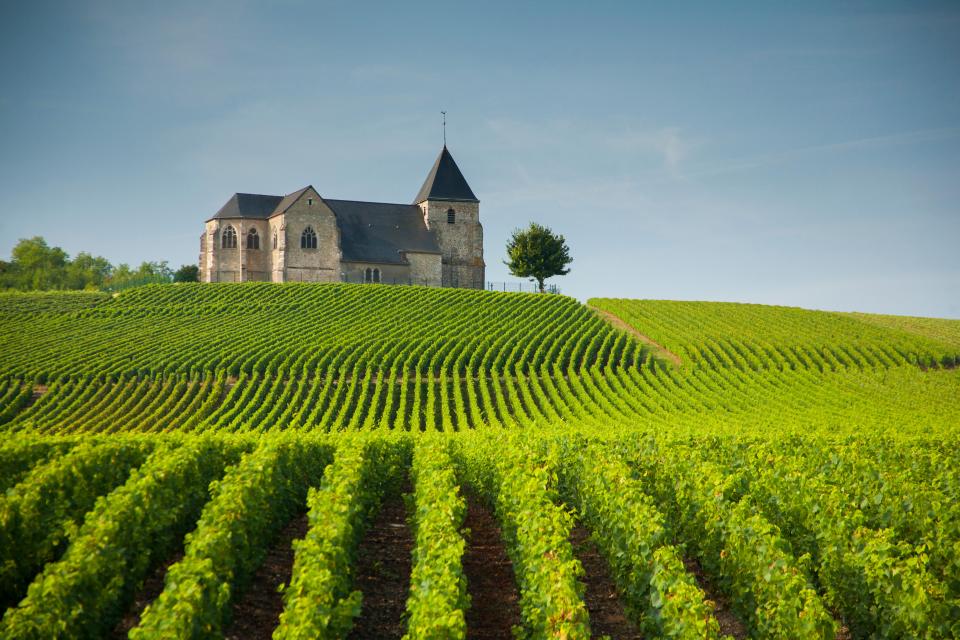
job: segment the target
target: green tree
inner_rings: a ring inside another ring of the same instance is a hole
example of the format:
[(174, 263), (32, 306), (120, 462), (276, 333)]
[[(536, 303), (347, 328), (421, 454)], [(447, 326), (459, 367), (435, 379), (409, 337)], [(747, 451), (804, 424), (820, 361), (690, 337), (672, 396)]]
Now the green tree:
[(174, 273), (173, 280), (175, 282), (199, 282), (199, 267), (193, 263), (188, 265), (183, 265)]
[(570, 273), (565, 267), (572, 262), (564, 236), (555, 234), (547, 227), (531, 222), (527, 230), (516, 229), (507, 245), (507, 253), (509, 260), (504, 262), (509, 268), (512, 275), (519, 277), (530, 277), (537, 281), (540, 292), (544, 292), (544, 280), (550, 277)]
[(17, 267), (13, 270), (16, 274), (13, 286), (19, 289), (31, 289), (38, 290), (63, 288), (66, 282), (66, 268), (68, 261), (68, 255), (60, 247), (50, 247), (42, 237), (37, 236), (27, 239), (21, 239), (13, 249), (11, 253), (12, 261)]
[(113, 267), (107, 259), (101, 256), (93, 256), (86, 252), (80, 252), (73, 260), (68, 263), (66, 270), (65, 289), (98, 289), (104, 286), (113, 272)]
[(115, 291), (130, 287), (153, 283), (168, 283), (173, 280), (174, 272), (170, 269), (167, 261), (155, 262), (143, 261), (137, 269), (133, 269), (126, 263), (119, 264), (114, 270), (108, 282), (108, 289)]

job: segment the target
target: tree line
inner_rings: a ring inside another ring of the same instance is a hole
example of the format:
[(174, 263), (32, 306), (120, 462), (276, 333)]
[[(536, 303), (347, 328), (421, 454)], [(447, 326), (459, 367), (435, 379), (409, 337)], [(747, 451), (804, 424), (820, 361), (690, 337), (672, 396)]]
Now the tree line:
[(164, 261), (156, 262), (144, 261), (136, 268), (124, 263), (113, 265), (103, 256), (95, 256), (87, 252), (80, 252), (72, 259), (61, 247), (51, 246), (40, 236), (20, 240), (12, 249), (10, 261), (0, 260), (0, 289), (17, 290), (117, 290), (131, 286), (153, 282), (192, 282), (198, 280), (198, 265), (184, 265), (175, 271)]

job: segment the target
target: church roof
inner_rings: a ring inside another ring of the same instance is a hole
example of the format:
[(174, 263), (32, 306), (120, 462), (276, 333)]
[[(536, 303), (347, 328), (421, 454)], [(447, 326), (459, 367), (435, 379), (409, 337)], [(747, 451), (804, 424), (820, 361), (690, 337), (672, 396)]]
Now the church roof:
[(313, 187), (309, 185), (283, 197), (274, 210), (270, 215), (277, 215), (283, 213), (299, 199), (302, 194)]
[(232, 218), (268, 218), (285, 197), (279, 196), (257, 194), (235, 193), (211, 219)]
[(479, 202), (472, 191), (445, 144), (413, 203), (418, 204), (426, 200), (442, 200)]
[(427, 229), (421, 209), (415, 205), (324, 199), (325, 203), (335, 212), (338, 222), (343, 261), (388, 263), (403, 264), (401, 252), (441, 253), (434, 232)]

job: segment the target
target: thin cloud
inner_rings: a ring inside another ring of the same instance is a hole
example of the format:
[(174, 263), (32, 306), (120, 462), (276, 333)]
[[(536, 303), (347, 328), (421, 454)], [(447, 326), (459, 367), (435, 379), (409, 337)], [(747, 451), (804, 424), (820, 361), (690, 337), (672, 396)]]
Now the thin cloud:
[(486, 121), (487, 129), (502, 142), (516, 148), (540, 151), (548, 148), (577, 149), (585, 154), (606, 155), (610, 152), (626, 155), (651, 156), (673, 177), (680, 177), (681, 165), (686, 162), (693, 152), (703, 144), (703, 140), (690, 136), (680, 127), (671, 125), (648, 129), (609, 127), (597, 128), (589, 123), (560, 119), (534, 123), (505, 118), (493, 118)]
[(679, 170), (681, 165), (702, 142), (686, 135), (680, 127), (672, 126), (668, 126), (657, 129), (646, 131), (631, 131), (607, 138), (607, 144), (614, 149), (627, 152), (652, 153), (659, 156), (665, 169), (675, 176), (679, 176)]
[(727, 164), (690, 173), (688, 177), (705, 177), (771, 166), (788, 162), (800, 158), (816, 155), (826, 155), (864, 149), (874, 149), (930, 142), (938, 142), (960, 137), (960, 127), (941, 128), (918, 130), (887, 135), (862, 138), (826, 144), (801, 147), (741, 160), (735, 160)]

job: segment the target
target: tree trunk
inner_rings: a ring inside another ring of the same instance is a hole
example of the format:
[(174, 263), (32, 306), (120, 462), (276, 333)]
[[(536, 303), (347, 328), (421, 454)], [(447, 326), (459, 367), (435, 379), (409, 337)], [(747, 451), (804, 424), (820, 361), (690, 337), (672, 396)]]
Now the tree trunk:
[(545, 280), (541, 278), (537, 278), (538, 285), (540, 294), (541, 293), (545, 293), (544, 281)]

